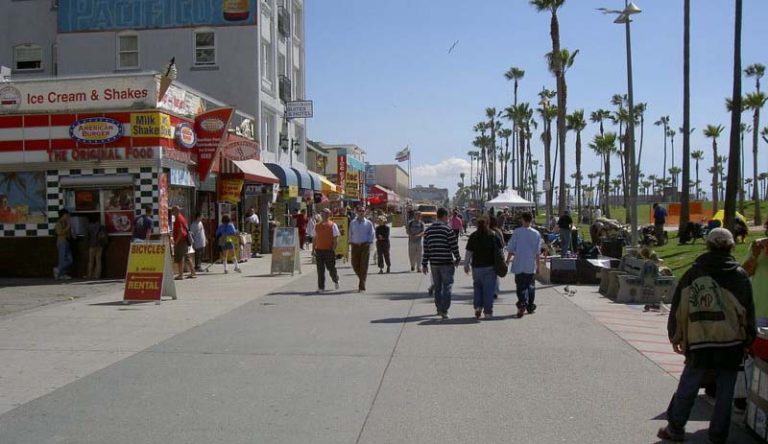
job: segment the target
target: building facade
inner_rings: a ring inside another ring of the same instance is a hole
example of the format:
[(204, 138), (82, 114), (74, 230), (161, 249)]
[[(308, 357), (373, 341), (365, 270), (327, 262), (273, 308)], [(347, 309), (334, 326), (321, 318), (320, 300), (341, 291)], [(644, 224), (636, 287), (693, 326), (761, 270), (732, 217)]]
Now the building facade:
[(415, 203), (431, 203), (437, 205), (447, 205), (449, 201), (449, 192), (447, 188), (438, 188), (431, 184), (427, 187), (419, 186), (410, 189), (410, 199)]
[(11, 79), (38, 77), (125, 73), (162, 70), (175, 58), (179, 81), (252, 116), (265, 161), (303, 168), (306, 157), (306, 130), (302, 119), (284, 120), (285, 101), (306, 99), (305, 81), (304, 0), (244, 0), (236, 1), (198, 0), (194, 2), (125, 0), (0, 0), (0, 65), (11, 67)]
[(408, 198), (409, 182), (409, 178), (408, 174), (403, 168), (396, 164), (380, 164), (378, 165), (367, 165), (366, 174), (366, 184), (369, 188), (374, 185), (380, 185), (391, 190), (398, 195), (402, 199)]

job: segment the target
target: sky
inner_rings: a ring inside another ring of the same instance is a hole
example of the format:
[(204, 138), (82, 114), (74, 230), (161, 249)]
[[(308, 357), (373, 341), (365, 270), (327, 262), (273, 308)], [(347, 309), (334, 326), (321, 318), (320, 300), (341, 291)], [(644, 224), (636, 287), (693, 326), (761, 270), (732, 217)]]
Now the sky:
[[(314, 101), (314, 118), (306, 120), (308, 138), (328, 143), (355, 143), (365, 150), (370, 163), (394, 163), (394, 153), (408, 145), (412, 150), (413, 184), (444, 186), (455, 192), (461, 171), (469, 173), (468, 151), (473, 150), (473, 126), (485, 118), (485, 108), (492, 107), (502, 110), (512, 104), (513, 85), (502, 76), (512, 65), (525, 70), (525, 77), (520, 82), (518, 100), (535, 106), (542, 86), (555, 90), (555, 80), (547, 70), (544, 55), (551, 50), (549, 13), (539, 13), (525, 0), (305, 0), (307, 98)], [(631, 27), (635, 103), (647, 102), (641, 171), (661, 175), (663, 168), (663, 129), (652, 124), (661, 116), (669, 115), (674, 130), (682, 126), (683, 100), (683, 0), (637, 0), (642, 13), (636, 16)], [(568, 86), (568, 113), (583, 108), (586, 115), (599, 108), (613, 109), (609, 101), (614, 94), (625, 94), (627, 86), (624, 26), (613, 23), (614, 17), (601, 14), (596, 7), (623, 9), (623, 0), (567, 0), (559, 12), (561, 47), (580, 51), (566, 78)], [(705, 151), (700, 180), (709, 184), (707, 169), (712, 163), (712, 142), (701, 134), (707, 124), (722, 124), (726, 129), (719, 141), (719, 153), (727, 153), (730, 119), (723, 101), (731, 95), (734, 27), (734, 0), (696, 0), (692, 2), (691, 33), (691, 128), (691, 149)], [(768, 64), (768, 29), (762, 21), (768, 14), (767, 0), (743, 0), (742, 67), (755, 63)], [(599, 160), (587, 147), (599, 127), (589, 123), (582, 135), (584, 148), (583, 175), (599, 170)], [(575, 172), (575, 134), (567, 137), (567, 175)], [(761, 139), (758, 171), (768, 171), (768, 150)], [(679, 130), (675, 140), (675, 166), (681, 166), (682, 139)], [(537, 133), (534, 137), (534, 155), (543, 161), (543, 148)], [(754, 91), (754, 78), (743, 78), (743, 93)], [(749, 167), (751, 160), (751, 133), (745, 143), (745, 158)], [(752, 124), (752, 112), (744, 113), (741, 121)], [(615, 157), (611, 171), (618, 171), (619, 160)], [(761, 120), (761, 127), (768, 126), (768, 117)], [(639, 145), (640, 131), (637, 127), (636, 138)]]

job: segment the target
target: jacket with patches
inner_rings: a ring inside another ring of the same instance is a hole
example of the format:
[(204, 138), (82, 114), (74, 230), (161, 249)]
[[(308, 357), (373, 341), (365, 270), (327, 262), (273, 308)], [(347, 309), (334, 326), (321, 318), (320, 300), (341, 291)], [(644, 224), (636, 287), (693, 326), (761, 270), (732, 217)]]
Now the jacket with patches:
[(750, 345), (756, 336), (755, 315), (751, 284), (746, 273), (730, 254), (719, 252), (707, 252), (697, 258), (690, 270), (681, 278), (673, 297), (671, 311), (668, 321), (668, 334), (671, 342), (681, 344), (686, 353), (686, 364), (697, 368), (720, 369), (735, 369), (741, 364), (745, 346)]

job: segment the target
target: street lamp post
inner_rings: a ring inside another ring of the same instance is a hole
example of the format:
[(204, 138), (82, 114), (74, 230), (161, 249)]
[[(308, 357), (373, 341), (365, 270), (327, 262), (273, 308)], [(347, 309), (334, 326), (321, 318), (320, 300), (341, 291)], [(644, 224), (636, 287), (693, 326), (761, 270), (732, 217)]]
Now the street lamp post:
[(635, 153), (635, 122), (633, 92), (633, 84), (631, 46), (631, 37), (630, 24), (632, 15), (640, 13), (641, 9), (632, 2), (625, 0), (625, 6), (624, 10), (612, 10), (604, 8), (597, 9), (606, 14), (618, 14), (618, 16), (614, 21), (614, 23), (625, 25), (627, 68), (627, 81), (628, 111), (629, 115), (627, 149), (629, 160), (628, 170), (630, 182), (629, 193), (629, 204), (631, 231), (631, 241), (633, 246), (638, 245), (638, 196), (637, 192), (638, 182), (638, 170), (637, 159)]

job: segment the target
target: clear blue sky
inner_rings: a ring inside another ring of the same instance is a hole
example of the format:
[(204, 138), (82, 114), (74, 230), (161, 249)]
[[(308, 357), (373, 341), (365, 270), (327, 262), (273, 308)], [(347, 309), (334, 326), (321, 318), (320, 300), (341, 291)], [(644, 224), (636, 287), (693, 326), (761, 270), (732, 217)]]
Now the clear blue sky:
[[(512, 103), (512, 84), (502, 74), (513, 65), (527, 71), (520, 84), (519, 101), (538, 102), (536, 94), (543, 86), (555, 90), (555, 81), (546, 69), (544, 54), (551, 50), (548, 13), (539, 13), (524, 0), (486, 0), (482, 1), (434, 0), (306, 0), (307, 97), (314, 100), (315, 118), (307, 120), (309, 138), (330, 143), (354, 143), (366, 150), (371, 163), (392, 163), (394, 152), (409, 144), (413, 152), (414, 184), (433, 183), (455, 189), (474, 136), (472, 126), (484, 118), (485, 107), (505, 108)], [(644, 151), (641, 168), (646, 174), (662, 173), (663, 141), (661, 129), (652, 124), (662, 115), (669, 115), (674, 128), (682, 127), (682, 0), (639, 0), (635, 3), (644, 10), (632, 24), (635, 101), (647, 102)], [(559, 13), (562, 48), (581, 50), (572, 69), (568, 73), (568, 113), (583, 107), (586, 115), (598, 108), (610, 108), (611, 95), (626, 92), (625, 29), (594, 9), (600, 7), (624, 9), (622, 0), (568, 0)], [(701, 180), (707, 184), (712, 160), (711, 142), (701, 134), (706, 124), (722, 124), (727, 128), (719, 142), (721, 154), (727, 152), (730, 119), (723, 102), (732, 90), (733, 0), (697, 0), (692, 2), (691, 69), (692, 95), (692, 148), (706, 151)], [(768, 4), (765, 0), (744, 0), (743, 44), (742, 57), (744, 67), (757, 62), (768, 65), (768, 29), (764, 25)], [(586, 148), (583, 174), (599, 170), (597, 158)], [(573, 155), (574, 135), (569, 133), (568, 175), (575, 170)], [(759, 171), (768, 171), (768, 155), (762, 140)], [(675, 164), (681, 167), (682, 138), (678, 135), (675, 142)], [(585, 147), (598, 128), (590, 123), (583, 135)], [(754, 79), (743, 79), (744, 93), (754, 90)], [(751, 162), (751, 142), (747, 142), (746, 162)], [(537, 133), (535, 154), (543, 159)], [(752, 113), (745, 113), (742, 121), (752, 124)], [(761, 126), (768, 126), (768, 112), (764, 112)], [(762, 81), (768, 91), (768, 76)], [(458, 40), (449, 55), (449, 47)]]

